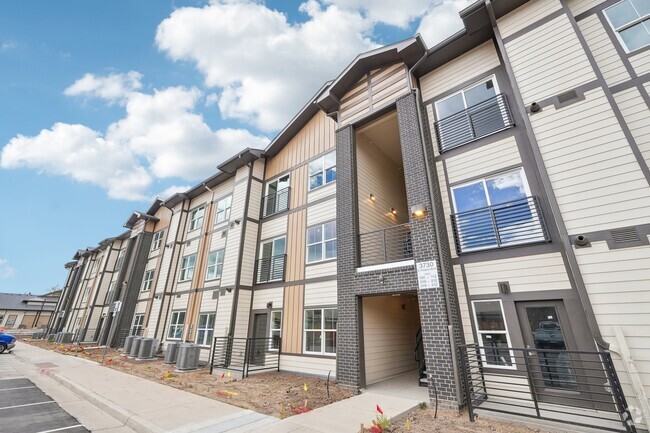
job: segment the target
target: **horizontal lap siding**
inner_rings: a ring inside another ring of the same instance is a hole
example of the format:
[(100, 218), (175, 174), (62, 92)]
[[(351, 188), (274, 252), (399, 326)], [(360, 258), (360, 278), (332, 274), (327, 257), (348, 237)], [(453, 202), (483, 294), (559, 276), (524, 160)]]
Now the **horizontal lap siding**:
[(246, 226), (246, 232), (244, 242), (244, 248), (242, 256), (241, 276), (240, 279), (242, 285), (247, 286), (252, 286), (253, 282), (253, 277), (257, 247), (258, 224), (249, 221)]
[(248, 290), (239, 289), (239, 292), (237, 302), (237, 311), (235, 321), (235, 327), (234, 338), (244, 338), (248, 337), (248, 325), (250, 314), (252, 291)]
[(646, 104), (637, 88), (632, 88), (628, 90), (614, 94), (615, 100), (647, 164), (650, 164), (650, 113), (648, 105)]
[(595, 75), (587, 57), (567, 17), (562, 15), (506, 44), (506, 49), (524, 101), (527, 104), (553, 96), (576, 87), (582, 84), (595, 80)]
[(329, 276), (336, 275), (337, 271), (337, 265), (335, 260), (319, 264), (313, 264), (306, 266), (305, 273), (305, 278), (308, 279)]
[(326, 377), (330, 372), (333, 379), (336, 375), (336, 357), (308, 357), (282, 354), (280, 358), (280, 368), (282, 371), (297, 372)]
[[(336, 194), (336, 181), (326, 186), (319, 188), (309, 192), (307, 200), (309, 204), (315, 201), (322, 199), (326, 197), (333, 196)], [(305, 189), (306, 191), (306, 186)]]
[(578, 23), (581, 30), (592, 53), (600, 70), (604, 76), (605, 80), (610, 87), (619, 83), (630, 80), (630, 77), (615, 47), (613, 42), (607, 33), (599, 17), (595, 14), (582, 20)]
[(219, 296), (217, 306), (215, 321), (214, 336), (219, 337), (227, 336), (230, 329), (230, 324), (234, 292), (226, 292), (224, 294)]
[(515, 165), (521, 164), (521, 160), (514, 135), (506, 138), (450, 158), (446, 159), (447, 173), (450, 183), (457, 183), (508, 167)]
[(445, 177), (443, 163), (438, 161), (436, 165), (439, 183), (440, 185), (440, 190), (444, 213), (446, 217), (445, 219), (450, 249), (451, 257), (457, 257), (454, 237), (450, 215), (453, 213), (453, 209), (451, 201), (451, 198), (448, 193), (447, 181)]
[(562, 6), (559, 0), (535, 0), (517, 8), (503, 17), (497, 20), (497, 24), (499, 28), (502, 37), (506, 38), (514, 33), (527, 27), (555, 11), (560, 10)]
[[(251, 191), (249, 203), (248, 216), (253, 219), (260, 219), (260, 209), (262, 200), (263, 188), (263, 184), (257, 181), (252, 181), (251, 186)], [(216, 205), (215, 207), (215, 213), (216, 211)]]
[(472, 322), (470, 316), (471, 314), (469, 306), (469, 301), (467, 298), (465, 290), (465, 283), (460, 265), (455, 265), (454, 270), (457, 292), (459, 307), (465, 340), (466, 344), (470, 344), (474, 343), (474, 339), (472, 329)]
[(640, 53), (633, 55), (629, 59), (637, 75), (641, 75), (645, 74), (650, 73), (650, 51), (644, 51)]
[[(644, 246), (613, 250), (609, 250), (606, 241), (592, 242), (591, 247), (574, 249), (583, 279), (603, 338), (612, 345), (618, 345), (613, 330), (614, 325), (621, 327), (631, 354), (642, 380), (646, 395), (650, 395), (650, 314), (650, 246)], [(618, 374), (630, 405), (638, 407), (630, 383), (630, 379), (626, 373), (627, 369), (617, 354), (613, 353)]]
[(571, 290), (571, 285), (560, 253), (549, 253), (539, 255), (527, 256), (465, 264), (465, 270), (467, 279), (466, 283), (468, 287), (470, 295), (499, 294), (497, 283), (503, 281), (508, 281), (512, 293), (551, 290)]
[(267, 309), (267, 303), (272, 302), (273, 304), (272, 309), (279, 309), (283, 308), (284, 290), (283, 286), (278, 288), (259, 290), (255, 290), (254, 292), (252, 309), (255, 310)]
[(334, 220), (336, 219), (336, 198), (317, 204), (311, 205), (307, 210), (307, 227), (312, 227), (312, 226)]
[(422, 97), (424, 101), (431, 99), (460, 85), (473, 78), (479, 78), (488, 71), (496, 67), (500, 64), (494, 45), (492, 41), (488, 41), (420, 78), (420, 86), (422, 93)]
[(559, 110), (550, 107), (532, 116), (531, 120), (544, 162), (569, 233), (574, 234), (650, 222), (650, 189), (615, 116), (602, 90), (597, 89), (586, 94), (586, 99)]
[(308, 284), (305, 285), (305, 307), (312, 306), (320, 306), (337, 305), (337, 281), (335, 280)]
[(567, 2), (569, 7), (571, 11), (574, 16), (578, 15), (604, 2), (606, 0), (568, 0)]
[(289, 216), (285, 215), (280, 217), (270, 220), (262, 222), (261, 233), (261, 240), (271, 239), (286, 234), (288, 217)]

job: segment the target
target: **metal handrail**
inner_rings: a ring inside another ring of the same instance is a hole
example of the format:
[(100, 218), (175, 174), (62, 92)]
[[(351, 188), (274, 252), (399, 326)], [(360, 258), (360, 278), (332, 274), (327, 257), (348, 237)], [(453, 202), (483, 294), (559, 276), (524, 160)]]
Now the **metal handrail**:
[(499, 94), (493, 97), (452, 115), (435, 122), (434, 126), (439, 148), (441, 153), (494, 133), (514, 126), (514, 120), (505, 95)]
[(407, 260), (413, 258), (413, 252), (411, 236), (411, 225), (408, 223), (393, 226), (360, 234), (358, 238), (360, 255), (360, 265), (363, 266)]
[[(215, 367), (234, 371), (241, 372), (243, 378), (248, 377), (250, 372), (270, 370), (275, 370), (279, 371), (280, 367), (281, 343), (281, 337), (260, 337), (238, 338), (228, 336), (224, 337), (214, 337), (211, 350), (210, 361), (210, 374), (212, 374)], [(275, 343), (277, 343), (277, 349), (272, 348)]]
[(257, 283), (264, 283), (274, 281), (283, 281), (286, 267), (286, 254), (273, 256), (259, 259), (256, 262), (256, 269), (255, 274)]
[(262, 217), (264, 218), (275, 214), (280, 213), (289, 209), (289, 201), (291, 188), (288, 187), (281, 190), (274, 192), (263, 197), (262, 202)]
[(533, 243), (550, 242), (550, 238), (537, 197), (532, 196), (451, 215), (452, 228), (458, 254), (489, 249), (495, 249)]

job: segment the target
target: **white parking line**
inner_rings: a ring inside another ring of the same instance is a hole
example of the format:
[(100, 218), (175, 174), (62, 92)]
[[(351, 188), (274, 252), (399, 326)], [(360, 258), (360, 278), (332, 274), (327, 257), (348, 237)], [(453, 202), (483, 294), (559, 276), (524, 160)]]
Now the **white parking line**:
[(79, 427), (83, 427), (83, 425), (79, 424), (71, 426), (68, 427), (65, 427), (54, 429), (38, 432), (36, 433), (49, 433), (62, 431), (71, 429)]
[(41, 402), (27, 404), (4, 407), (0, 408), (0, 410), (11, 409), (23, 407), (38, 405), (54, 403), (56, 402), (52, 400), (53, 401), (49, 401)]
[(15, 376), (13, 377), (4, 377), (0, 378), (0, 382), (2, 380), (9, 380), (22, 379), (25, 377), (21, 376)]
[(5, 389), (0, 389), (0, 392), (4, 391), (17, 390), (23, 389), (36, 388), (36, 386), (27, 386), (23, 387), (17, 387)]

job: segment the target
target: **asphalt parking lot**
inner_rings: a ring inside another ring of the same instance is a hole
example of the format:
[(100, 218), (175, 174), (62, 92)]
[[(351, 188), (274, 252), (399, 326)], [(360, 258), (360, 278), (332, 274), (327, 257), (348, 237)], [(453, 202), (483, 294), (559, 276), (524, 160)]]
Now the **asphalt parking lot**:
[(23, 376), (8, 363), (7, 359), (13, 354), (0, 354), (0, 433), (52, 433), (56, 432), (73, 433), (90, 432), (64, 410), (54, 401), (44, 393), (31, 381)]

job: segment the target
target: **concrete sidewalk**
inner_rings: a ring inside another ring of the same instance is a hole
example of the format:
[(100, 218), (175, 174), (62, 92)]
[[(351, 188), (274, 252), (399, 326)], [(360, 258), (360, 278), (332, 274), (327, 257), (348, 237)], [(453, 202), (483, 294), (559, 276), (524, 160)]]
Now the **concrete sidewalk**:
[[(389, 417), (395, 417), (418, 406), (419, 400), (401, 396), (389, 395), (385, 392), (368, 392), (304, 414), (293, 416), (283, 420), (250, 411), (101, 366), (94, 362), (42, 349), (22, 343), (15, 348), (12, 362), (17, 369), (30, 378), (40, 376), (51, 378), (76, 394), (87, 404), (91, 404), (119, 422), (123, 426), (139, 433), (167, 432), (190, 433), (263, 431), (277, 433), (329, 433), (357, 433), (361, 423), (369, 424), (375, 415), (375, 408), (378, 403)], [(51, 395), (56, 401), (57, 395)]]

